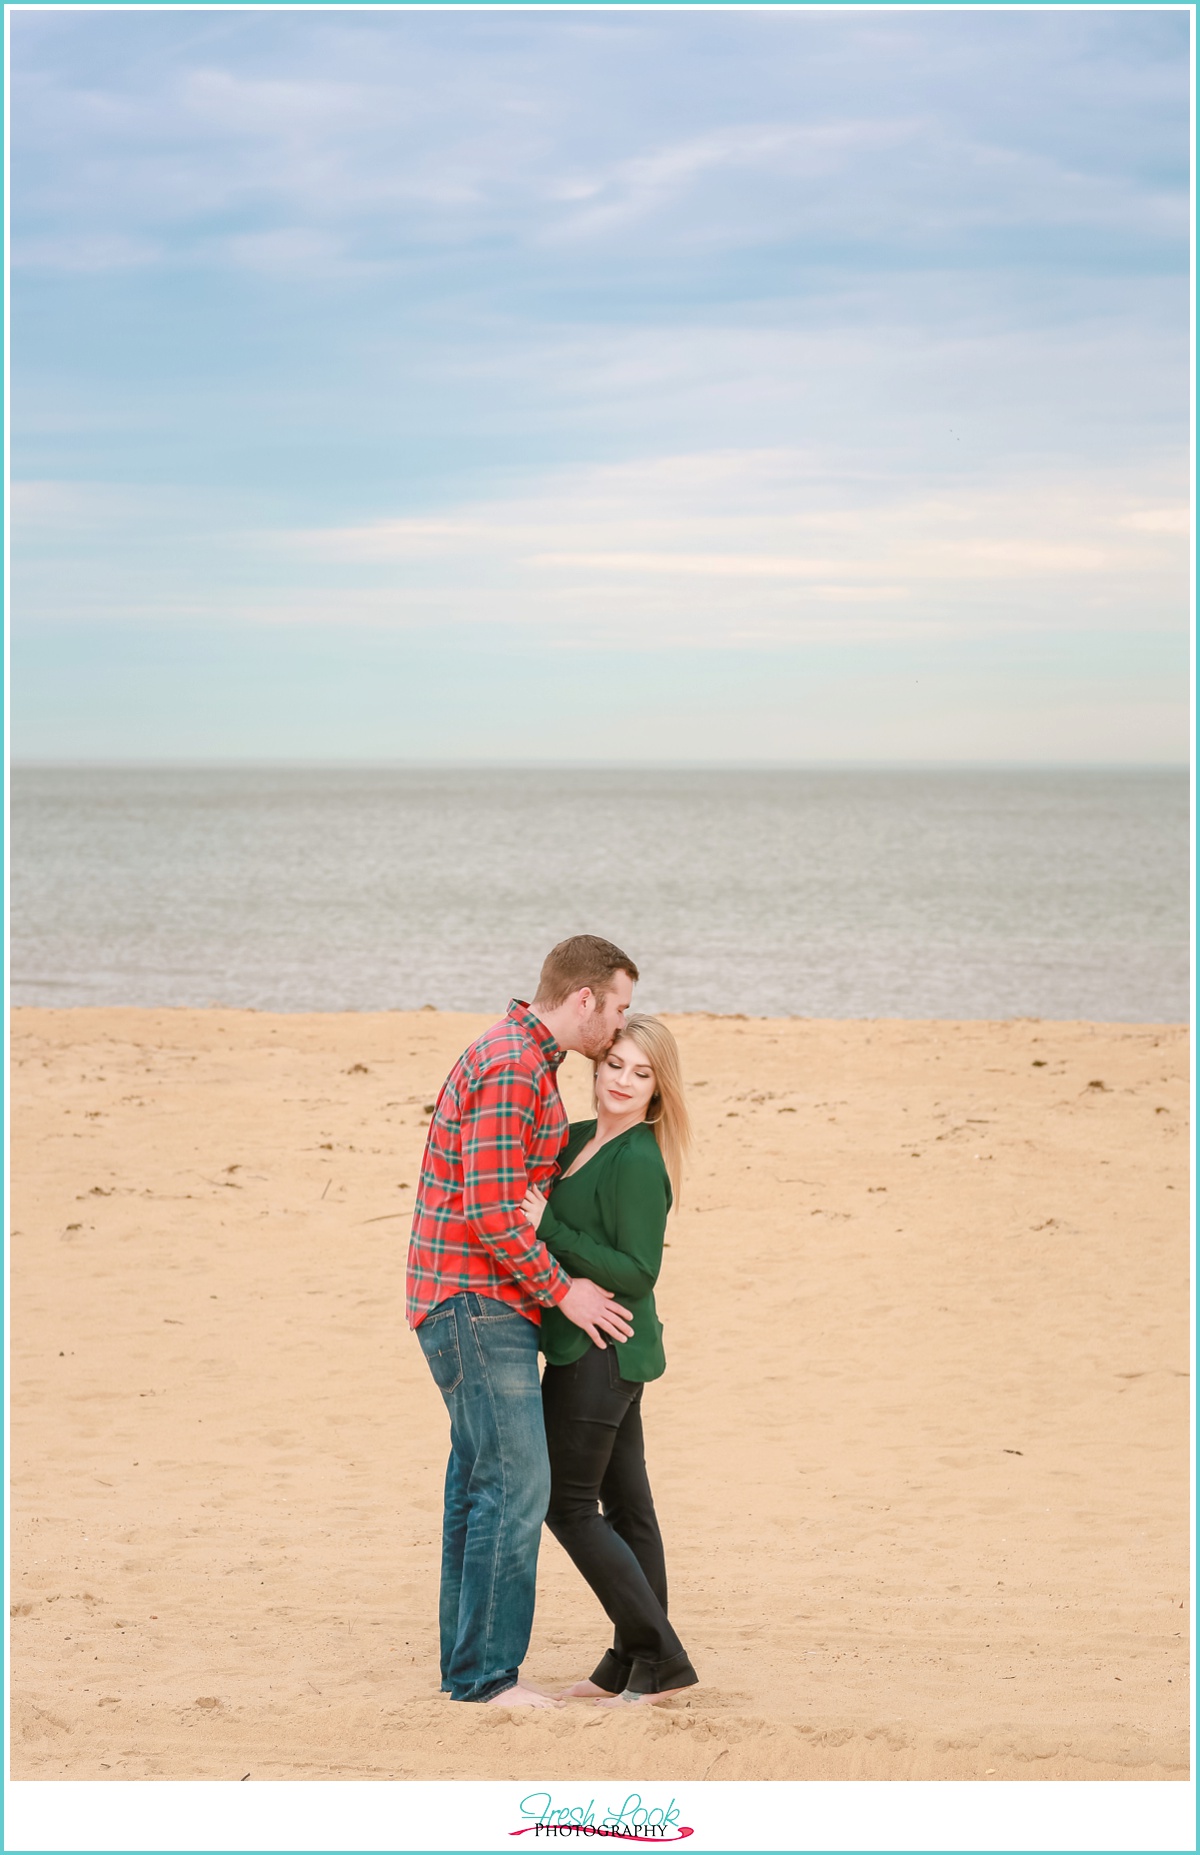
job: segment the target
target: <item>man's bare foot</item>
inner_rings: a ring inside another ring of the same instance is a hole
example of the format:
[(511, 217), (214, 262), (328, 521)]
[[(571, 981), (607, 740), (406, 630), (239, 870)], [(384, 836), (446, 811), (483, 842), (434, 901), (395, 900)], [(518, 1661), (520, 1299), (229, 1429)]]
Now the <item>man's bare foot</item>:
[(575, 1698), (585, 1698), (590, 1699), (599, 1697), (616, 1698), (612, 1691), (604, 1689), (596, 1684), (589, 1678), (585, 1678), (560, 1691), (560, 1697), (564, 1700)]
[(509, 1708), (516, 1707), (532, 1707), (557, 1710), (562, 1706), (562, 1702), (517, 1683), (516, 1685), (491, 1697), (484, 1704)]
[(610, 1698), (597, 1699), (596, 1704), (615, 1708), (630, 1705), (659, 1703), (676, 1695), (688, 1692), (688, 1688), (676, 1688), (657, 1692), (646, 1693), (634, 1692), (627, 1690)]

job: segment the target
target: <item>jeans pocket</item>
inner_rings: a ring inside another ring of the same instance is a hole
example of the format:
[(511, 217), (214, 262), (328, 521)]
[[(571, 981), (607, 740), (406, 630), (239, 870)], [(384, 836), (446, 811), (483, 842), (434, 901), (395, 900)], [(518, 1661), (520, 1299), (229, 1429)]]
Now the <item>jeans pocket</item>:
[(495, 1395), (503, 1399), (534, 1398), (540, 1404), (541, 1393), (538, 1372), (539, 1328), (516, 1309), (493, 1298), (479, 1296), (478, 1306), (462, 1336), (463, 1347), (472, 1349), (469, 1354), (473, 1378), (477, 1366)]
[(462, 1381), (463, 1373), (457, 1327), (454, 1313), (441, 1316), (429, 1316), (417, 1329), (417, 1336), (436, 1384), (445, 1397), (453, 1392)]
[[(476, 1308), (470, 1311), (470, 1319), (476, 1323), (523, 1322), (526, 1327), (532, 1324), (511, 1303), (477, 1293), (475, 1297)], [(520, 1332), (521, 1328), (514, 1325), (513, 1332)]]

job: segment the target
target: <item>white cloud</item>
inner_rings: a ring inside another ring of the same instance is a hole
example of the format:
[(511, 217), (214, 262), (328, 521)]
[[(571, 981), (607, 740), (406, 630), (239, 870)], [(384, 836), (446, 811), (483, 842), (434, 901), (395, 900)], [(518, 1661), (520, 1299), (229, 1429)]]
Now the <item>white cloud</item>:
[[(197, 241), (197, 220), (224, 213), (253, 216), (258, 231), (329, 226), (375, 263), (413, 238), (437, 244), (554, 252), (569, 240), (578, 262), (590, 241), (600, 258), (653, 237), (656, 255), (745, 250), (753, 242), (832, 244), (844, 265), (856, 249), (893, 270), (895, 248), (1001, 228), (1037, 245), (1046, 228), (1168, 239), (1187, 236), (1187, 188), (1158, 161), (1081, 159), (1078, 132), (1031, 131), (1021, 100), (1032, 73), (1045, 76), (1024, 21), (992, 35), (989, 61), (983, 29), (968, 68), (939, 62), (938, 28), (913, 20), (887, 48), (836, 24), (842, 55), (822, 61), (828, 87), (813, 87), (803, 55), (830, 27), (796, 17), (779, 32), (751, 18), (729, 30), (728, 84), (702, 61), (707, 84), (692, 90), (683, 67), (708, 28), (682, 18), (666, 29), (684, 64), (668, 95), (641, 91), (663, 50), (660, 23), (598, 18), (589, 39), (567, 18), (490, 33), (468, 13), (446, 25), (404, 14), (337, 33), (317, 8), (314, 21), (283, 13), (269, 57), (236, 31), (186, 39), (139, 81), (137, 59), (92, 69), (85, 52), (40, 64), (16, 45), (14, 110), (25, 202), (52, 223), (16, 226), (16, 249), (43, 268), (64, 268), (90, 238), (92, 266), (121, 267), (130, 241), (151, 261), (241, 262), (238, 246), (218, 237)], [(1095, 75), (1060, 58), (1051, 77), (1077, 108)]]
[(691, 554), (664, 551), (657, 553), (584, 553), (546, 553), (532, 556), (526, 564), (534, 567), (595, 569), (604, 573), (694, 575), (702, 577), (771, 578), (822, 580), (838, 574), (844, 564), (832, 559), (756, 555), (752, 553), (734, 554), (703, 553)]
[(12, 241), (12, 261), (14, 268), (57, 271), (67, 273), (85, 273), (141, 269), (160, 262), (165, 254), (161, 242), (121, 232), (96, 232), (81, 230), (33, 237)]
[(369, 84), (312, 79), (246, 77), (231, 70), (209, 66), (182, 71), (179, 83), (179, 102), (186, 116), (223, 138), (240, 135), (256, 141), (310, 137), (338, 127), (352, 126), (377, 113), (371, 109)]
[[(701, 136), (688, 137), (615, 162), (589, 176), (573, 176), (551, 182), (550, 197), (568, 203), (587, 202), (586, 209), (564, 218), (548, 229), (551, 236), (585, 237), (608, 233), (629, 222), (669, 208), (688, 188), (721, 172), (771, 174), (797, 182), (826, 181), (854, 159), (868, 157), (913, 138), (920, 125), (911, 121), (834, 121), (811, 124), (791, 122), (732, 125)], [(739, 236), (733, 224), (727, 230)]]
[(1191, 533), (1191, 512), (1185, 505), (1173, 508), (1148, 509), (1133, 511), (1122, 518), (1123, 525), (1141, 532), (1185, 536)]
[(184, 497), (180, 492), (83, 480), (14, 479), (10, 486), (9, 500), (13, 537), (18, 546), (26, 537), (46, 536), (52, 547), (63, 542), (70, 534), (94, 533), (168, 515), (177, 518)]
[(238, 267), (267, 276), (328, 278), (334, 271), (343, 274), (349, 269), (359, 268), (347, 263), (343, 242), (334, 233), (297, 226), (232, 236), (223, 241), (225, 253)]
[(207, 618), (232, 624), (396, 628), (438, 636), (452, 630), (522, 635), (563, 650), (616, 642), (626, 649), (764, 647), (822, 639), (890, 640), (1037, 630), (1183, 631), (1188, 615), (1188, 536), (1162, 475), (1122, 480), (1100, 470), (1011, 475), (934, 490), (897, 479), (866, 483), (824, 477), (809, 452), (775, 449), (684, 454), (560, 471), (503, 496), (466, 500), (431, 511), (338, 525), (263, 529), (248, 525), (231, 494), (196, 498), (168, 489), (40, 482), (14, 484), (13, 517), (22, 617), (139, 618), (161, 623)]
[(498, 624), (585, 638), (601, 624), (636, 648), (681, 639), (708, 644), (858, 632), (893, 637), (1099, 623), (1170, 629), (1187, 623), (1187, 550), (1179, 534), (1138, 522), (1139, 487), (1092, 476), (1025, 478), (936, 494), (874, 491), (870, 500), (831, 501), (805, 453), (691, 454), (563, 473), (517, 496), (462, 505), (433, 517), (400, 517), (349, 527), (288, 531), (262, 539), (280, 555), (306, 560), (337, 586), (270, 603), (271, 622), (328, 620), (337, 613), (354, 622)]

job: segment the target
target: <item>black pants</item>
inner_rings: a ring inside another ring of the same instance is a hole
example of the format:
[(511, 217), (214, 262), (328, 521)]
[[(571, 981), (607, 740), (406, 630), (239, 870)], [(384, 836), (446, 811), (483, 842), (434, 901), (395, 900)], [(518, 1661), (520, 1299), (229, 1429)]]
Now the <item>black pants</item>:
[(543, 1408), (551, 1471), (551, 1491), (547, 1525), (591, 1587), (614, 1625), (614, 1642), (590, 1678), (609, 1692), (649, 1693), (695, 1684), (698, 1678), (667, 1616), (667, 1584), (663, 1548), (645, 1465), (641, 1418), (642, 1384), (621, 1379), (615, 1348), (589, 1345), (586, 1355), (568, 1366), (546, 1365), (542, 1381)]

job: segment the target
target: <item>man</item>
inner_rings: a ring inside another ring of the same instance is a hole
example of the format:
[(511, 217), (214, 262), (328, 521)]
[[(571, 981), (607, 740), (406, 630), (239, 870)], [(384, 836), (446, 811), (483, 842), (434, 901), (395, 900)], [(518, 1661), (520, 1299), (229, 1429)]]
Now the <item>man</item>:
[(532, 1005), (514, 999), (506, 1016), (467, 1048), (443, 1086), (429, 1130), (417, 1194), (407, 1273), (408, 1316), (451, 1416), (451, 1451), (446, 1474), (439, 1618), (442, 1687), (454, 1700), (545, 1707), (559, 1705), (518, 1681), (532, 1626), (538, 1549), (549, 1496), (549, 1470), (538, 1376), (538, 1332), (542, 1306), (557, 1306), (599, 1346), (631, 1336), (628, 1312), (597, 1284), (565, 1275), (520, 1210), (528, 1184), (547, 1185), (568, 1131), (555, 1073), (569, 1049), (596, 1060), (605, 1054), (623, 1027), (638, 972), (630, 958), (608, 941), (584, 934), (559, 943), (546, 958)]

